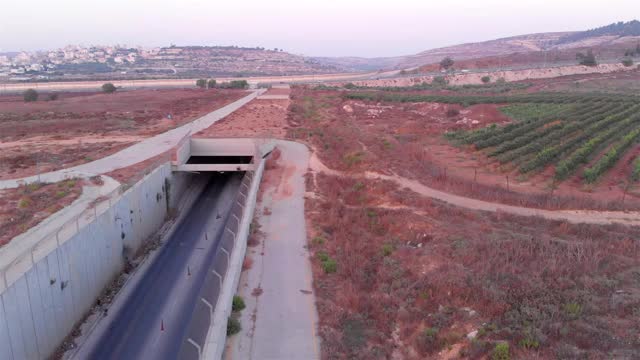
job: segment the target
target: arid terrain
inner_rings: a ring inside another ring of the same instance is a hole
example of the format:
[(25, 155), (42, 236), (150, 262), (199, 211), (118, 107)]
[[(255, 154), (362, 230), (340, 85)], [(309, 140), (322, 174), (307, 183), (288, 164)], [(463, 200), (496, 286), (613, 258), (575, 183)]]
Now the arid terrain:
[(8, 189), (0, 190), (0, 246), (4, 245), (16, 236), (33, 227), (45, 219), (50, 215), (62, 209), (79, 197), (82, 191), (82, 180), (71, 179), (66, 181), (55, 183), (35, 183), (26, 185), (13, 189)]
[[(510, 110), (517, 116), (519, 112), (533, 111), (533, 118), (544, 114), (535, 113), (545, 108), (526, 105), (491, 103), (464, 106), (464, 96), (451, 91), (448, 96), (436, 91), (441, 97), (460, 100), (442, 104), (428, 98), (432, 92), (407, 93), (403, 92), (379, 93), (367, 100), (370, 93), (308, 90), (303, 89), (293, 93), (295, 101), (291, 108), (292, 115), (290, 134), (296, 139), (314, 143), (315, 148), (324, 149), (318, 156), (321, 160), (336, 169), (348, 171), (375, 171), (388, 175), (395, 174), (422, 182), (436, 188), (481, 199), (540, 208), (637, 208), (638, 202), (635, 198), (635, 182), (629, 182), (637, 147), (632, 147), (611, 171), (606, 171), (596, 182), (585, 184), (577, 173), (563, 181), (553, 182), (553, 169), (546, 167), (546, 171), (528, 172), (526, 177), (518, 171), (518, 167), (502, 165), (484, 151), (479, 152), (446, 139), (443, 135), (455, 132), (469, 132), (495, 123), (500, 128), (506, 124), (519, 121), (506, 115)], [(427, 99), (420, 101), (384, 101), (385, 97), (420, 97), (422, 93)], [(547, 108), (552, 114), (562, 108), (550, 104)], [(619, 110), (625, 107), (611, 105), (612, 111), (614, 107)]]
[[(47, 95), (41, 94), (42, 100), (26, 103), (21, 96), (0, 96), (0, 171), (0, 179), (16, 178), (64, 168), (98, 159), (118, 151), (140, 140), (182, 125), (246, 95), (243, 90), (215, 90), (178, 89), (174, 90), (140, 90), (120, 92), (113, 94), (91, 93), (60, 93), (56, 101), (46, 101)], [(24, 151), (25, 147), (30, 148), (29, 152)]]
[[(454, 167), (473, 155), (461, 153), (457, 160), (449, 154), (457, 150), (443, 143), (438, 147), (432, 144), (447, 129), (467, 129), (507, 121), (495, 105), (477, 105), (462, 109), (446, 104), (364, 102), (345, 100), (341, 94), (298, 89), (293, 92), (289, 136), (312, 146), (317, 157), (310, 165), (306, 210), (309, 244), (312, 254), (324, 359), (346, 358), (441, 359), (491, 357), (505, 348), (512, 358), (599, 358), (607, 355), (630, 359), (640, 354), (635, 317), (640, 301), (634, 271), (640, 263), (637, 229), (614, 226), (573, 225), (568, 223), (464, 210), (431, 200), (389, 181), (373, 180), (366, 174), (375, 171), (392, 176), (414, 178), (457, 193), (462, 186), (450, 184)], [(477, 196), (487, 188), (479, 185), (464, 194), (493, 200), (535, 206), (535, 198), (504, 190)], [(554, 206), (577, 206), (574, 199)]]
[[(617, 206), (606, 201), (622, 196), (619, 188), (606, 189), (627, 170), (612, 171), (595, 187), (587, 191), (574, 182), (558, 187), (552, 194), (543, 186), (512, 178), (509, 191), (484, 154), (453, 144), (442, 135), (448, 132), (468, 132), (492, 126), (502, 127), (519, 122), (532, 108), (500, 103), (469, 105), (433, 102), (404, 102), (350, 99), (351, 92), (295, 87), (285, 123), (280, 112), (265, 119), (243, 110), (203, 132), (208, 135), (241, 136), (255, 126), (274, 134), (287, 127), (286, 137), (306, 144), (314, 151), (309, 165), (305, 211), (324, 359), (419, 359), (490, 358), (506, 348), (510, 358), (634, 358), (640, 354), (636, 317), (640, 304), (636, 278), (640, 259), (637, 228), (614, 225), (575, 225), (567, 222), (476, 211), (447, 205), (410, 190), (408, 182), (415, 180), (452, 193), (523, 206), (558, 208), (608, 208)], [(416, 95), (461, 96), (454, 91), (426, 91), (410, 93)], [(269, 170), (284, 172), (287, 167), (276, 158), (270, 161)], [(539, 112), (561, 112), (562, 103), (534, 109)], [(630, 193), (628, 204), (637, 204)], [(265, 100), (255, 100), (253, 109)], [(477, 182), (472, 178), (477, 165)]]

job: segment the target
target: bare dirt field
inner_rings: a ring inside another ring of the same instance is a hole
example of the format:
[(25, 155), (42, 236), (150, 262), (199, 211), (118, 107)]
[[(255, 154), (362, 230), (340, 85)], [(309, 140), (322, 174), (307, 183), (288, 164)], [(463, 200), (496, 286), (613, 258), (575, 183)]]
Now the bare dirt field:
[[(68, 167), (91, 161), (112, 154), (140, 140), (174, 128), (245, 96), (245, 91), (237, 90), (166, 89), (162, 90), (142, 90), (119, 92), (113, 94), (91, 93), (61, 93), (56, 101), (41, 100), (26, 104), (20, 96), (0, 96), (0, 148), (2, 152), (0, 159), (0, 179), (16, 178)], [(40, 98), (46, 98), (46, 94), (42, 94)]]
[(35, 226), (50, 215), (60, 210), (71, 203), (79, 197), (82, 191), (82, 181), (73, 179), (55, 183), (48, 184), (36, 183), (21, 186), (17, 188), (11, 189), (0, 190), (0, 246), (4, 245), (16, 236)]
[[(210, 127), (194, 135), (194, 137), (204, 137), (208, 138), (219, 137), (253, 137), (284, 138), (286, 134), (287, 124), (286, 120), (288, 110), (290, 103), (290, 99), (278, 100), (268, 100), (254, 99), (242, 108), (223, 119), (217, 122)], [(264, 94), (271, 95), (290, 95), (290, 89), (270, 89)]]

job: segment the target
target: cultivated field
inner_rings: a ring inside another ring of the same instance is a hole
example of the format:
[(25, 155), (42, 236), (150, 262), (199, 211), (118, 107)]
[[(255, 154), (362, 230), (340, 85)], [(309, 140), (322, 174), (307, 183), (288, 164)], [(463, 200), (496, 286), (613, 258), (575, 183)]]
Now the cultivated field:
[[(338, 170), (375, 171), (389, 175), (396, 174), (442, 190), (485, 200), (538, 208), (565, 209), (585, 208), (604, 209), (637, 208), (640, 204), (636, 198), (636, 187), (633, 181), (633, 158), (640, 148), (615, 139), (615, 132), (633, 127), (635, 116), (627, 106), (636, 100), (626, 95), (552, 94), (537, 93), (505, 94), (481, 93), (470, 97), (453, 91), (346, 91), (301, 89), (293, 95), (297, 100), (291, 107), (291, 136), (304, 141), (313, 141), (315, 146), (324, 150), (319, 156)], [(574, 161), (562, 179), (556, 178), (554, 164), (572, 159), (571, 154), (597, 134), (599, 143), (582, 162)], [(583, 179), (585, 169), (590, 169), (589, 181)], [(604, 157), (605, 153), (613, 154), (613, 144), (617, 155)], [(303, 122), (304, 118), (316, 120)], [(604, 128), (604, 133), (595, 133)]]
[[(119, 92), (113, 94), (91, 93), (60, 93), (56, 101), (46, 101), (48, 94), (41, 94), (41, 101), (25, 103), (20, 96), (0, 96), (0, 174), (0, 179), (16, 178), (73, 166), (109, 155), (145, 138), (174, 128), (245, 96), (246, 92), (238, 90), (221, 90), (169, 89), (163, 90), (142, 90)], [(31, 150), (25, 153), (25, 147)]]

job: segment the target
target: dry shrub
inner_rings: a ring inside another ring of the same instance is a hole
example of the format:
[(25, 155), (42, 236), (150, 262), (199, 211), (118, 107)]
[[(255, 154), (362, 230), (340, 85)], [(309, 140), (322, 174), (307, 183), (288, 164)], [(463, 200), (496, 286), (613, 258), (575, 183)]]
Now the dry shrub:
[(276, 147), (271, 153), (266, 161), (265, 165), (265, 169), (268, 170), (272, 170), (278, 168), (279, 164), (279, 160), (281, 156), (281, 152), (279, 148)]
[(253, 264), (253, 260), (251, 257), (247, 256), (246, 256), (243, 262), (242, 267), (242, 271), (248, 270), (251, 269), (251, 268)]

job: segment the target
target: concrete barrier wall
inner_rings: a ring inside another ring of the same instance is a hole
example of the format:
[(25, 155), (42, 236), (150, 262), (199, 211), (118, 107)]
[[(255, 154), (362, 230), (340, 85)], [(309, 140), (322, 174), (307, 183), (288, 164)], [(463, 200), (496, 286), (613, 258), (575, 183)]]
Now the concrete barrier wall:
[(123, 269), (124, 255), (135, 253), (145, 241), (157, 231), (166, 219), (168, 208), (176, 206), (193, 175), (182, 173), (172, 174), (170, 164), (166, 163), (158, 168), (113, 201), (111, 206), (96, 212), (96, 217), (81, 224), (75, 233), (38, 259), (32, 262), (29, 268), (21, 269), (22, 275), (13, 280), (0, 297), (0, 359), (18, 360), (29, 359), (42, 359), (50, 356), (79, 320), (83, 318), (104, 288)]

